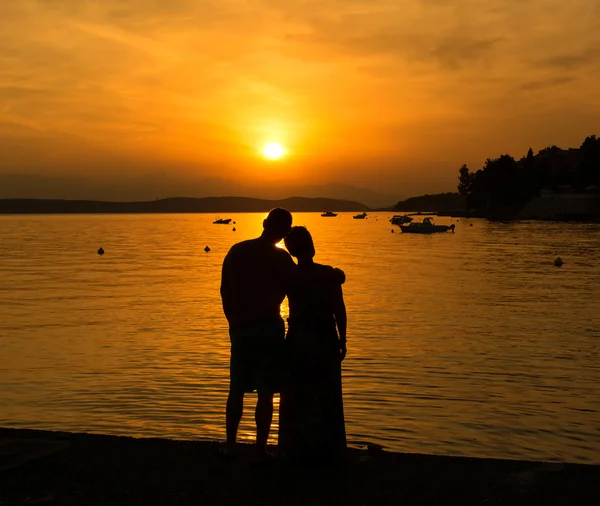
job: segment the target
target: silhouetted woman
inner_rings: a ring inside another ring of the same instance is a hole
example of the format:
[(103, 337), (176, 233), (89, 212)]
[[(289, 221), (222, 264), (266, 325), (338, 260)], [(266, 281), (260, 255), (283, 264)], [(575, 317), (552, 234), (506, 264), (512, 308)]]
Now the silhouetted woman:
[(286, 249), (295, 257), (305, 282), (289, 291), (289, 322), (286, 340), (287, 378), (281, 393), (280, 410), (279, 445), (282, 456), (293, 461), (307, 461), (317, 463), (341, 459), (345, 456), (346, 442), (342, 395), (341, 363), (346, 354), (346, 334), (347, 318), (341, 285), (324, 285), (317, 278), (323, 270), (332, 268), (314, 262), (315, 248), (310, 234), (305, 227), (293, 227), (285, 240)]

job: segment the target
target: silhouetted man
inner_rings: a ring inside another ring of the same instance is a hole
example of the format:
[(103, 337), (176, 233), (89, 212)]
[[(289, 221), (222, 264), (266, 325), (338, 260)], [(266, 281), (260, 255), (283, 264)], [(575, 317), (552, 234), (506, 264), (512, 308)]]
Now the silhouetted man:
[[(226, 425), (227, 441), (224, 451), (225, 455), (234, 455), (238, 428), (243, 412), (244, 393), (256, 390), (258, 395), (255, 416), (257, 430), (256, 449), (258, 459), (268, 458), (267, 445), (273, 414), (273, 395), (280, 391), (280, 384), (285, 326), (280, 314), (280, 307), (290, 286), (302, 282), (301, 276), (289, 254), (276, 246), (290, 231), (293, 217), (286, 209), (274, 208), (263, 222), (263, 232), (260, 237), (235, 244), (225, 257), (222, 270), (221, 294), (224, 313), (228, 321), (231, 345), (230, 374), (230, 386), (226, 409)], [(324, 275), (323, 282), (342, 284), (345, 280), (344, 273), (338, 269), (332, 269)]]

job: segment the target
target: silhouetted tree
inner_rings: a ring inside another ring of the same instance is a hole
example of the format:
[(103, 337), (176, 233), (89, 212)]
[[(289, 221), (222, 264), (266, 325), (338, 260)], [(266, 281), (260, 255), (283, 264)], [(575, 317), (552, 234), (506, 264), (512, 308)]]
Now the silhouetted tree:
[(596, 139), (596, 135), (586, 137), (580, 148), (582, 156), (579, 173), (582, 186), (596, 185), (600, 185), (600, 139)]
[(466, 164), (463, 164), (459, 171), (459, 183), (457, 188), (460, 195), (467, 196), (471, 193), (471, 186), (473, 178), (473, 174), (471, 174)]
[(488, 193), (488, 175), (481, 169), (480, 169), (472, 175), (471, 180), (470, 192), (466, 197), (467, 208), (477, 211), (482, 211), (486, 208)]
[(522, 175), (521, 176), (522, 196), (525, 198), (529, 197), (530, 198), (539, 193), (539, 182), (536, 171), (536, 160), (532, 148), (530, 147), (527, 153), (526, 157), (522, 158), (519, 163)]
[(472, 174), (465, 164), (459, 170), (458, 192), (465, 196), (468, 208), (491, 215), (500, 215), (513, 213), (533, 197), (539, 195), (541, 189), (562, 190), (567, 187), (577, 190), (581, 190), (591, 185), (600, 185), (600, 139), (593, 135), (586, 138), (579, 149), (563, 150), (556, 146), (548, 147), (535, 154), (530, 147), (527, 154), (517, 162), (510, 155), (503, 155), (495, 159), (487, 159), (482, 169)]

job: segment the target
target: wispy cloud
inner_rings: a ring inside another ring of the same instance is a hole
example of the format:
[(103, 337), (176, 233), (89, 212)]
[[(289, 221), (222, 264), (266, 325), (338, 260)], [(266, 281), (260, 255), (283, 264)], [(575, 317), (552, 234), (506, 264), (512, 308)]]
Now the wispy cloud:
[(537, 91), (567, 84), (574, 82), (576, 79), (575, 77), (567, 76), (561, 77), (555, 77), (550, 79), (544, 80), (531, 81), (523, 84), (520, 87), (521, 90), (528, 91)]
[(568, 53), (564, 53), (556, 54), (548, 58), (541, 60), (540, 63), (543, 66), (555, 68), (561, 70), (572, 70), (593, 64), (600, 64), (600, 48), (594, 47)]

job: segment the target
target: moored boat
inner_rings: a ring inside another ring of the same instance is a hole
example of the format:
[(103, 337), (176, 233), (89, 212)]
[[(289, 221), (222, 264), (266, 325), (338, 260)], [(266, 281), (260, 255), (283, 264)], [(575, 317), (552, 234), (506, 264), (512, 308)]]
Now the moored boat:
[(422, 222), (412, 222), (408, 224), (404, 225), (399, 225), (403, 233), (418, 233), (427, 234), (434, 233), (445, 232), (449, 231), (454, 232), (455, 226), (454, 224), (448, 225), (437, 225), (433, 223), (433, 218), (429, 217), (425, 217)]
[(409, 223), (413, 221), (413, 218), (407, 215), (395, 215), (390, 219), (390, 223), (394, 225), (399, 225)]
[(228, 224), (233, 220), (229, 218), (227, 219), (222, 219), (218, 217), (217, 218), (213, 223), (214, 224)]
[(321, 214), (321, 217), (336, 217), (337, 215), (338, 214), (331, 211), (326, 211)]
[(354, 214), (353, 219), (365, 219), (367, 217), (367, 213), (365, 212), (362, 213), (357, 215), (355, 215)]

